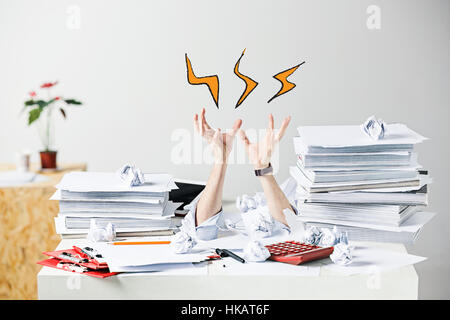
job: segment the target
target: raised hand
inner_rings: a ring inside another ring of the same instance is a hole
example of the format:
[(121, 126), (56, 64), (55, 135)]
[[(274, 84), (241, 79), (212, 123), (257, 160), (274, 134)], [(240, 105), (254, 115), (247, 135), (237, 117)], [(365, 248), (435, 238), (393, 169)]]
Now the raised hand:
[(285, 118), (278, 132), (275, 132), (274, 127), (274, 119), (272, 114), (270, 114), (269, 119), (268, 128), (266, 132), (266, 136), (261, 141), (257, 142), (251, 143), (243, 130), (239, 131), (241, 138), (245, 145), (246, 150), (249, 157), (250, 162), (254, 165), (255, 169), (262, 169), (268, 167), (271, 157), (273, 151), (276, 145), (283, 137), (291, 119), (290, 116)]
[(240, 128), (242, 124), (242, 119), (237, 119), (234, 124), (230, 132), (226, 133), (223, 133), (220, 128), (214, 130), (207, 122), (205, 116), (205, 109), (203, 108), (200, 115), (200, 123), (199, 121), (199, 117), (196, 113), (194, 116), (194, 127), (196, 132), (199, 133), (212, 148), (213, 155), (216, 163), (221, 163), (226, 162), (227, 158), (231, 151), (234, 139), (237, 132)]

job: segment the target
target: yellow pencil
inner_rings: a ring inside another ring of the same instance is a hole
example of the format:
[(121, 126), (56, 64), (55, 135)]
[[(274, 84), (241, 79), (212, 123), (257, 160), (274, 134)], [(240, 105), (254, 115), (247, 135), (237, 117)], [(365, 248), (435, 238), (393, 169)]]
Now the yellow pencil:
[(110, 244), (117, 245), (144, 245), (161, 244), (169, 244), (172, 242), (168, 241), (144, 241), (140, 242), (114, 242)]

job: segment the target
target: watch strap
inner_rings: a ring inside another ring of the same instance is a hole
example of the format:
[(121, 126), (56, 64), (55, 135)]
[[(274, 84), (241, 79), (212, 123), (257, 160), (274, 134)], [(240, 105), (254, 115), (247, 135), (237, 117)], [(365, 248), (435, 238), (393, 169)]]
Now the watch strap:
[(261, 169), (256, 169), (255, 171), (255, 175), (257, 176), (261, 176), (271, 174), (273, 173), (273, 169), (271, 165), (271, 163), (269, 163), (268, 167)]

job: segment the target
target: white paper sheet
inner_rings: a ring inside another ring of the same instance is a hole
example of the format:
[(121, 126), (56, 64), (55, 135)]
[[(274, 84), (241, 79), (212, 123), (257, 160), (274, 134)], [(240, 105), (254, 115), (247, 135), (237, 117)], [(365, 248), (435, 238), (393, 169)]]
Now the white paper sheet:
[(333, 147), (360, 146), (376, 145), (395, 144), (417, 144), (427, 139), (407, 127), (406, 125), (398, 123), (394, 123), (392, 124), (387, 124), (384, 138), (379, 140), (374, 140), (370, 137), (362, 130), (361, 125), (318, 126), (302, 126), (297, 129), (303, 143), (308, 146)]
[[(216, 263), (216, 270), (221, 273), (229, 275), (262, 276), (260, 275), (269, 276), (273, 275), (280, 276), (319, 276), (320, 272), (320, 266), (296, 265), (294, 265), (267, 260), (263, 262), (251, 262), (241, 263), (231, 258), (227, 257)], [(236, 254), (240, 255), (237, 251)]]
[(380, 230), (398, 232), (409, 232), (413, 233), (418, 231), (421, 228), (435, 216), (435, 213), (429, 212), (425, 212), (421, 211), (414, 213), (406, 220), (399, 226), (392, 226), (373, 224), (353, 222), (351, 221), (339, 221), (327, 219), (305, 217), (299, 216), (298, 219), (304, 222), (316, 222), (332, 224), (339, 225), (345, 225), (357, 227), (373, 229)]
[(212, 253), (194, 248), (191, 253), (179, 254), (174, 253), (169, 246), (164, 244), (150, 245), (114, 245), (103, 243), (92, 243), (93, 247), (104, 256), (105, 261), (110, 265), (116, 267), (144, 266), (156, 264), (171, 263), (182, 263), (199, 262), (206, 259), (206, 257)]
[(347, 275), (362, 274), (373, 274), (379, 272), (390, 270), (414, 264), (426, 260), (426, 258), (405, 253), (401, 253), (367, 246), (359, 246), (354, 248), (352, 255), (353, 256), (352, 263), (346, 266), (340, 266), (335, 264), (329, 259), (323, 260), (316, 262), (311, 262), (316, 266), (321, 265), (324, 270), (336, 272)]
[(132, 202), (152, 204), (160, 204), (164, 202), (164, 197), (157, 197), (153, 198), (145, 197), (138, 197), (131, 195), (128, 197), (119, 197), (85, 198), (79, 198), (75, 197), (71, 198), (62, 198), (61, 194), (61, 190), (58, 189), (50, 198), (50, 200), (63, 200), (67, 201), (90, 202), (121, 202), (119, 203), (126, 202)]
[(165, 192), (174, 189), (178, 189), (171, 175), (167, 174), (145, 174), (145, 180), (149, 181), (142, 185), (133, 187), (124, 185), (122, 180), (115, 173), (103, 172), (70, 172), (63, 177), (60, 183), (56, 185), (56, 188), (76, 192), (133, 192)]
[(108, 265), (111, 272), (123, 272), (134, 273), (147, 272), (153, 276), (176, 275), (187, 275), (191, 276), (200, 275), (208, 275), (207, 262), (201, 263), (173, 263), (157, 264), (138, 266), (122, 266)]

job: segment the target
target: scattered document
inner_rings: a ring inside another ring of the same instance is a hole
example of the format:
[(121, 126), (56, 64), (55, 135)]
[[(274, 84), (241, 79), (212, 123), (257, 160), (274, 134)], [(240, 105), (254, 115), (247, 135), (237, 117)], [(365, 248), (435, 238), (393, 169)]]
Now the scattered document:
[(230, 275), (247, 276), (271, 276), (275, 275), (280, 276), (309, 276), (307, 277), (319, 276), (320, 272), (320, 266), (309, 266), (308, 264), (302, 265), (294, 265), (267, 260), (263, 262), (251, 262), (241, 263), (231, 258), (224, 258), (220, 261), (216, 262), (214, 266), (215, 270), (215, 273)]
[(96, 250), (102, 254), (111, 271), (119, 270), (130, 267), (140, 267), (152, 265), (164, 264), (185, 263), (200, 262), (206, 259), (213, 252), (203, 251), (195, 248), (190, 252), (192, 253), (180, 254), (173, 253), (168, 244), (144, 245), (114, 245), (103, 243), (93, 243), (92, 245)]
[(182, 275), (203, 276), (208, 274), (207, 264), (206, 262), (194, 263), (169, 263), (155, 264), (135, 266), (114, 266), (113, 268), (118, 272), (136, 273), (145, 272), (149, 272), (153, 276), (178, 275)]
[(346, 266), (342, 266), (332, 263), (330, 259), (329, 261), (324, 260), (320, 261), (322, 268), (328, 271), (331, 271), (346, 275), (363, 274), (372, 274), (415, 264), (425, 260), (426, 258), (405, 253), (401, 253), (367, 246), (358, 246), (353, 249), (352, 256), (352, 263)]

